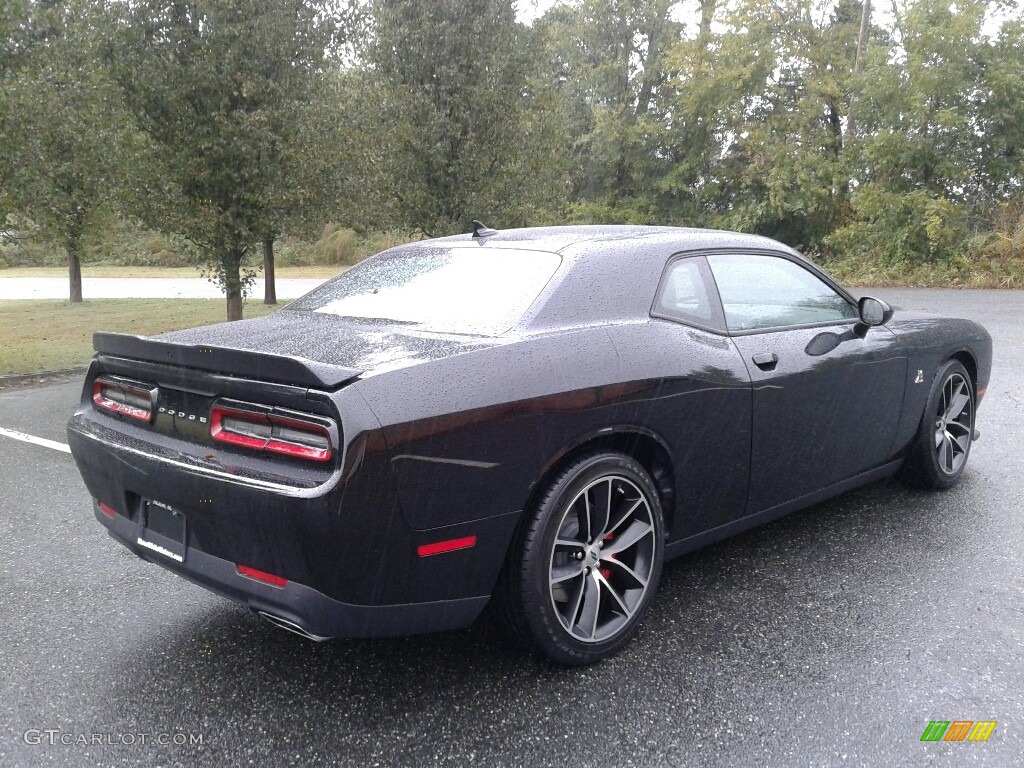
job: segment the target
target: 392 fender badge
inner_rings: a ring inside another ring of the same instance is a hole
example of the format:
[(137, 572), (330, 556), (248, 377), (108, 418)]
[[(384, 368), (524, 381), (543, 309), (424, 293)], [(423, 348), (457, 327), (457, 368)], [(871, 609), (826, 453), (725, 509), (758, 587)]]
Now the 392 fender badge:
[(923, 383), (924, 379), (923, 374), (923, 370), (919, 369), (915, 378), (914, 383), (917, 384)]

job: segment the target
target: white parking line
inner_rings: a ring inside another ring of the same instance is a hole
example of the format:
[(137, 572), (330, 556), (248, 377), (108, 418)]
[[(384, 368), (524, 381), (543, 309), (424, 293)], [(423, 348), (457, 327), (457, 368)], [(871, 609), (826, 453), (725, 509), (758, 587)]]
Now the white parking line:
[(38, 445), (70, 454), (70, 447), (66, 444), (30, 435), (20, 432), (0, 427), (0, 436), (7, 437), (25, 442)]

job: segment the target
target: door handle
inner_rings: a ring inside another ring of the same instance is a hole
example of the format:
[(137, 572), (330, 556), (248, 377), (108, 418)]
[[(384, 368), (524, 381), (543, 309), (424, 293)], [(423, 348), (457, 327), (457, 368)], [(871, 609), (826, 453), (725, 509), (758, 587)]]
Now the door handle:
[(766, 352), (754, 355), (752, 359), (755, 365), (762, 370), (767, 371), (775, 370), (778, 360), (776, 353)]

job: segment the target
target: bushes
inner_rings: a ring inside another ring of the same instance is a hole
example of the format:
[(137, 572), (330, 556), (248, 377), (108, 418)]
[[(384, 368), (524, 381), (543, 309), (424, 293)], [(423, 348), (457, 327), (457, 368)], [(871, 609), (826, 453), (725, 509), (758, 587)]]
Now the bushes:
[(999, 205), (986, 232), (977, 236), (974, 240), (974, 251), (976, 260), (994, 279), (998, 287), (1009, 288), (1024, 288), (1024, 197), (1019, 197), (1013, 201)]
[(319, 239), (312, 243), (293, 237), (282, 237), (276, 245), (276, 261), (279, 266), (309, 266), (330, 265), (351, 266), (371, 255), (408, 241), (409, 237), (396, 232), (386, 232), (368, 233), (361, 237), (350, 229), (342, 228), (335, 224), (329, 222), (324, 228)]

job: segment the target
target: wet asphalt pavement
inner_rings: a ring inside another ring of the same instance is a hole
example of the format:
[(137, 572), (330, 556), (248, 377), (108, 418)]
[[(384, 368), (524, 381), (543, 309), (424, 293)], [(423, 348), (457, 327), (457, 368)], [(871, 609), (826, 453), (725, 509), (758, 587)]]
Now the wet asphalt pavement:
[[(982, 434), (960, 486), (946, 493), (909, 492), (892, 481), (854, 492), (668, 564), (652, 610), (636, 641), (621, 656), (588, 669), (561, 669), (523, 656), (485, 623), (462, 632), (395, 640), (312, 643), (265, 625), (244, 610), (133, 556), (112, 541), (92, 518), (89, 498), (69, 455), (0, 436), (0, 766), (96, 765), (352, 766), (897, 766), (1024, 765), (1024, 292), (910, 291), (872, 291), (907, 308), (930, 308), (981, 320), (996, 339), (992, 381), (978, 416)], [(61, 442), (80, 389), (78, 380), (39, 388), (0, 391), (0, 426)], [(921, 743), (928, 720), (998, 720), (986, 743)]]

